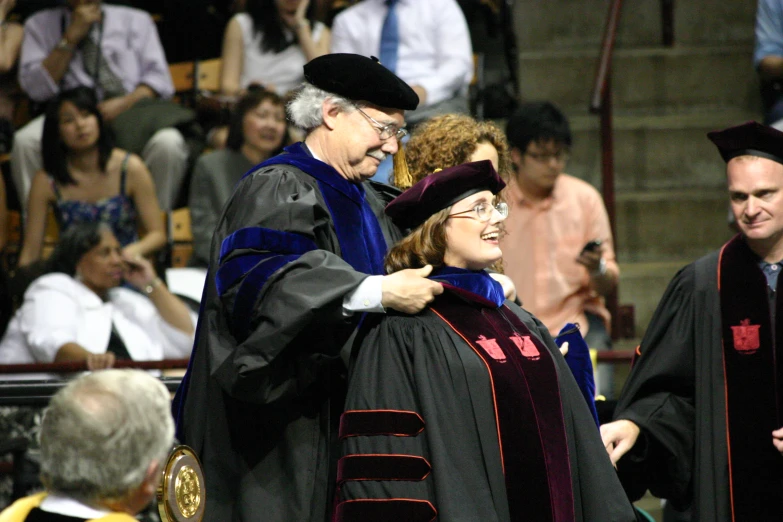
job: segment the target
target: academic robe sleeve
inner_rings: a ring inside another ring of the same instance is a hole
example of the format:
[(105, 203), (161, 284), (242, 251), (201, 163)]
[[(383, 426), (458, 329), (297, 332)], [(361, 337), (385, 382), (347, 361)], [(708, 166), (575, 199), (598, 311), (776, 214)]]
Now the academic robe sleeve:
[(642, 341), (631, 372), (617, 406), (615, 418), (631, 420), (640, 427), (641, 433), (636, 445), (618, 462), (618, 472), (631, 500), (639, 499), (648, 488), (654, 496), (671, 500), (680, 505), (686, 505), (690, 502), (689, 493), (693, 470), (695, 419), (694, 404), (695, 388), (695, 305), (695, 270), (692, 265), (680, 271), (670, 283), (654, 315)]
[(212, 374), (228, 394), (244, 401), (264, 404), (302, 394), (317, 378), (324, 364), (335, 357), (357, 323), (342, 314), (343, 297), (368, 276), (356, 271), (338, 255), (339, 245), (328, 212), (315, 184), (307, 183), (304, 175), (287, 167), (268, 167), (243, 179), (225, 210), (213, 239), (209, 284), (214, 284), (220, 303), (217, 308), (228, 328), (209, 328), (209, 335), (215, 336), (209, 344)]

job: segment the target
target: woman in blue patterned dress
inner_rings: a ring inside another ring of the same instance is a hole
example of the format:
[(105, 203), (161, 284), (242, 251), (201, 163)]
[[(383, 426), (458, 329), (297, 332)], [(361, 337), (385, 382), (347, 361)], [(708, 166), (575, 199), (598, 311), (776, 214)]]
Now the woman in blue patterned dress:
[[(62, 92), (47, 110), (42, 141), (44, 170), (35, 175), (29, 197), (23, 245), (18, 266), (24, 266), (41, 258), (48, 208), (53, 207), (62, 232), (72, 224), (90, 221), (100, 221), (108, 224), (123, 247), (123, 255), (131, 258), (151, 253), (161, 248), (165, 243), (164, 226), (151, 175), (141, 159), (135, 155), (114, 147), (110, 131), (105, 127), (92, 90), (81, 87)], [(140, 228), (146, 231), (141, 238), (137, 232)]]

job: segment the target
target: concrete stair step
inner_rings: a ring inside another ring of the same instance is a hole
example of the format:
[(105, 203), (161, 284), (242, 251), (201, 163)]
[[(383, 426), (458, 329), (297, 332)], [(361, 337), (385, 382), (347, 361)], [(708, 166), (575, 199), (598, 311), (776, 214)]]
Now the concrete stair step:
[[(542, 49), (570, 49), (599, 48), (601, 41), (610, 0), (548, 0), (533, 2), (515, 2), (513, 10), (519, 51)], [(756, 0), (734, 0), (723, 2), (711, 0), (691, 0), (687, 2), (674, 2), (674, 34), (676, 43), (682, 45), (708, 45), (738, 42), (747, 43), (753, 41), (756, 5)], [(661, 0), (636, 0), (624, 3), (617, 35), (617, 48), (660, 45), (662, 41)]]
[(618, 193), (616, 199), (616, 238), (618, 259), (622, 262), (656, 262), (694, 260), (720, 246), (734, 234), (728, 227), (729, 204), (726, 188), (707, 189), (650, 190)]
[(646, 330), (654, 312), (668, 284), (677, 272), (693, 260), (685, 260), (681, 261), (672, 261), (637, 263), (620, 262), (619, 303), (624, 304), (633, 304), (635, 309), (635, 326), (637, 339), (635, 339), (632, 348), (636, 346)]
[[(613, 64), (613, 103), (618, 110), (637, 109), (718, 108), (732, 107), (756, 112), (760, 107), (756, 74), (752, 65), (752, 44), (738, 44), (705, 47), (693, 47), (621, 49), (615, 52)], [(592, 92), (598, 57), (597, 49), (526, 51), (522, 48), (518, 58), (519, 64), (520, 96), (523, 100), (550, 100), (569, 112), (587, 110)]]
[[(721, 110), (703, 111), (681, 111), (665, 114), (619, 114), (613, 120), (615, 183), (618, 191), (630, 190), (700, 188), (722, 189), (725, 185), (725, 165), (713, 145), (706, 137), (707, 132), (738, 124), (750, 120), (760, 120), (761, 114), (730, 108)], [(574, 141), (567, 171), (573, 175), (589, 181), (596, 186), (600, 186), (601, 154), (598, 116), (582, 113), (569, 115)]]

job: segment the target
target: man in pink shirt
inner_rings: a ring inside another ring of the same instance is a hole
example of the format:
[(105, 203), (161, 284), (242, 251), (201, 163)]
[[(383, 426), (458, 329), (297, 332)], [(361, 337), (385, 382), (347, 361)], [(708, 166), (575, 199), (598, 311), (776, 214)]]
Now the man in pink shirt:
[(512, 278), (524, 307), (536, 315), (555, 337), (566, 322), (578, 323), (589, 346), (600, 350), (612, 347), (609, 332), (610, 315), (602, 298), (616, 287), (619, 275), (607, 213), (600, 194), (592, 185), (563, 172), (568, 157), (572, 139), (568, 122), (563, 114), (548, 101), (523, 104), (509, 119), (506, 129), (514, 171), (505, 191), (510, 210), (506, 225), (506, 234), (501, 241), (505, 273)]

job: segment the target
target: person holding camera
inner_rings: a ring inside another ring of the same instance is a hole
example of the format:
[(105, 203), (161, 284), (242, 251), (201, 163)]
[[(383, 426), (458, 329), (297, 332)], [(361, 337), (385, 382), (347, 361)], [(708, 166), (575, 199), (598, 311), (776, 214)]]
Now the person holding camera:
[[(510, 209), (505, 236), (501, 239), (504, 271), (513, 280), (522, 303), (543, 322), (554, 337), (568, 323), (577, 323), (590, 348), (601, 350), (611, 349), (610, 316), (603, 298), (616, 288), (619, 275), (608, 216), (600, 194), (594, 187), (582, 180), (564, 173), (572, 140), (569, 123), (562, 113), (550, 102), (533, 102), (521, 105), (508, 120), (506, 132), (511, 150), (512, 174), (505, 193)], [(600, 394), (609, 395), (610, 375), (598, 375)]]

